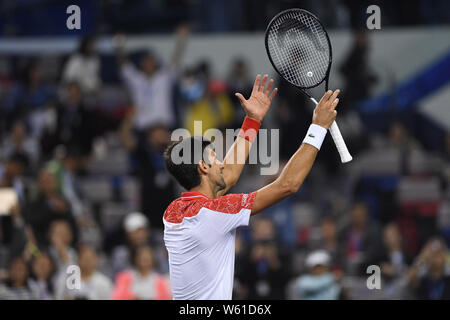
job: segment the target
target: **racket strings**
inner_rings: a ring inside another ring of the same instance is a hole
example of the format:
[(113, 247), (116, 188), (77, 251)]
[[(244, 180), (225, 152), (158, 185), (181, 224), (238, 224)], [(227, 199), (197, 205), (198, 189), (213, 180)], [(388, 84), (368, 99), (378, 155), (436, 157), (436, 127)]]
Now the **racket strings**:
[(330, 54), (329, 45), (325, 31), (322, 26), (314, 16), (305, 13), (293, 11), (283, 15), (279, 16), (277, 20), (273, 21), (269, 30), (267, 41), (269, 53), (276, 68), (285, 79), (298, 86), (306, 88), (313, 87), (319, 84), (326, 76), (330, 60)]

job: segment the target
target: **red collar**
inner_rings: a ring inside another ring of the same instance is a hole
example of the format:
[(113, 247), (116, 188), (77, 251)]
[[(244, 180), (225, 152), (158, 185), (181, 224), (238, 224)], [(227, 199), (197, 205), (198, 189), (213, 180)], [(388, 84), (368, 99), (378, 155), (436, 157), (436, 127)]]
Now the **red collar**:
[(196, 191), (192, 192), (183, 192), (181, 195), (182, 198), (186, 198), (203, 197), (209, 199), (207, 196), (199, 192), (195, 192)]

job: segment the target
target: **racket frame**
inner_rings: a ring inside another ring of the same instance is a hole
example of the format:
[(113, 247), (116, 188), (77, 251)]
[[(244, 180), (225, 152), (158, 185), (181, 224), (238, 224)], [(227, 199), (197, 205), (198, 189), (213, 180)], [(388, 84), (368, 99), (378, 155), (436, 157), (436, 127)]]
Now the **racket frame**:
[[(268, 58), (273, 67), (280, 77), (292, 85), (296, 87), (313, 102), (318, 105), (317, 100), (308, 93), (307, 90), (315, 88), (319, 86), (325, 81), (325, 92), (329, 91), (329, 78), (333, 61), (331, 41), (325, 27), (317, 16), (306, 10), (297, 8), (291, 8), (283, 11), (274, 16), (269, 23), (265, 32), (265, 46)], [(284, 15), (290, 12), (298, 12), (300, 11), (314, 18), (321, 26), (324, 32), (328, 43), (329, 59), (328, 67), (324, 78), (315, 85), (307, 87), (303, 87), (293, 83), (284, 77), (275, 65), (269, 52), (268, 41), (269, 31), (274, 22), (282, 15)], [(340, 155), (342, 164), (352, 161), (352, 157), (349, 152), (341, 133), (337, 125), (335, 120), (329, 130)]]

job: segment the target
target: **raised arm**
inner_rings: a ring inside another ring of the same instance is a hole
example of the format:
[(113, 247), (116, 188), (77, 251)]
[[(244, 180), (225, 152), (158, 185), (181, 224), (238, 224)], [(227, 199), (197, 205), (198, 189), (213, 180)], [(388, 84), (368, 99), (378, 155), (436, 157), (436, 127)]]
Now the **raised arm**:
[[(248, 118), (252, 119), (247, 121), (256, 121), (261, 123), (269, 109), (272, 101), (277, 93), (278, 89), (276, 88), (271, 92), (274, 81), (273, 79), (270, 80), (266, 88), (268, 77), (266, 74), (261, 81), (261, 75), (257, 75), (250, 98), (247, 100), (239, 93), (235, 94), (240, 101), (241, 105), (244, 109)], [(224, 163), (225, 167), (223, 173), (227, 188), (219, 192), (219, 196), (225, 194), (231, 187), (235, 185), (240, 176), (249, 154), (252, 143), (248, 140), (239, 136), (237, 138), (224, 158)]]
[(134, 118), (136, 113), (134, 106), (128, 113), (125, 117), (121, 125), (119, 130), (120, 136), (121, 141), (124, 147), (129, 150), (134, 150), (136, 146), (136, 142), (134, 138), (132, 133), (133, 121)]
[(117, 62), (118, 62), (120, 66), (124, 65), (124, 64), (128, 63), (128, 59), (127, 54), (125, 48), (126, 36), (123, 34), (118, 34), (112, 37), (112, 43), (115, 53)]
[(184, 54), (187, 42), (188, 37), (190, 32), (189, 28), (187, 25), (183, 25), (179, 27), (178, 27), (176, 31), (176, 38), (175, 47), (172, 53), (172, 55), (170, 61), (170, 66), (173, 70), (177, 70), (179, 68), (180, 62)]
[(253, 215), (297, 192), (310, 171), (315, 160), (316, 156), (328, 129), (336, 118), (337, 113), (335, 109), (339, 101), (338, 97), (339, 89), (334, 92), (329, 91), (325, 94), (318, 105), (315, 109), (311, 126), (304, 141), (300, 147), (287, 163), (280, 175), (275, 181), (257, 191), (252, 211)]

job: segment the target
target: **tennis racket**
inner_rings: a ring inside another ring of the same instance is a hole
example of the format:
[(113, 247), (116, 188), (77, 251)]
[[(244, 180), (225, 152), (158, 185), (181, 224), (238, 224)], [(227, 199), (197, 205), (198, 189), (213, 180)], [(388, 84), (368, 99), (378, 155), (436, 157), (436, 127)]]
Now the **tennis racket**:
[[(328, 91), (328, 84), (332, 60), (332, 49), (329, 37), (324, 27), (318, 18), (308, 11), (301, 9), (288, 9), (278, 14), (270, 21), (265, 34), (265, 46), (270, 62), (279, 75), (285, 80), (298, 88), (312, 101), (317, 105), (319, 103), (305, 90), (314, 88), (325, 82), (325, 92)], [(340, 156), (343, 164), (351, 161), (352, 157), (349, 152), (336, 122), (334, 122), (329, 129)]]

